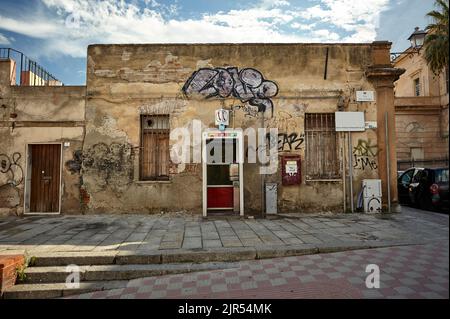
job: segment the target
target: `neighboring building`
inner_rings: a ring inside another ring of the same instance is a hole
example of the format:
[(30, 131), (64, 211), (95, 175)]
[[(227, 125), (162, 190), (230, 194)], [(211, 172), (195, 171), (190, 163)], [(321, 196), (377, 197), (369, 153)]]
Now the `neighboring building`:
[[(399, 170), (405, 169), (414, 166), (428, 166), (432, 167), (448, 165), (449, 121), (449, 76), (447, 69), (436, 75), (429, 68), (424, 57), (423, 41), (416, 45), (412, 44), (412, 46), (394, 58), (393, 63), (395, 67), (402, 68), (406, 71), (395, 84), (395, 98), (397, 145), (397, 155)], [(425, 37), (425, 32), (417, 28), (408, 40), (416, 36)]]
[[(387, 204), (388, 180), (390, 184), (392, 207), (397, 208), (395, 122), (388, 122), (388, 146), (386, 142), (385, 116), (394, 118), (393, 83), (403, 71), (392, 67), (389, 52), (390, 42), (375, 42), (370, 44), (282, 44), (92, 45), (88, 47), (86, 87), (15, 86), (12, 80), (14, 62), (10, 59), (0, 60), (0, 94), (2, 107), (0, 111), (0, 206), (4, 212), (29, 213), (39, 212), (68, 213), (139, 213), (169, 211), (185, 211), (211, 213), (218, 211), (239, 214), (260, 213), (263, 203), (262, 183), (278, 183), (278, 193), (267, 198), (276, 200), (278, 212), (342, 211), (344, 203), (349, 207), (348, 165), (352, 159), (354, 202), (365, 178), (382, 179), (383, 205)], [(365, 121), (378, 124), (360, 132), (353, 132), (351, 150), (346, 149), (345, 134), (335, 130), (335, 111), (364, 111)], [(278, 134), (260, 147), (253, 147), (252, 129), (258, 129), (263, 121), (266, 128), (278, 128)], [(267, 175), (261, 175), (259, 170), (271, 168), (254, 161), (255, 154), (262, 156), (266, 147), (274, 146), (280, 152), (270, 159), (272, 163), (279, 162)], [(229, 124), (224, 132), (216, 127), (215, 119), (224, 120), (225, 112), (214, 113), (219, 109), (230, 110)], [(375, 101), (356, 102), (356, 91), (373, 91)], [(233, 154), (218, 166), (215, 150), (231, 149)], [(183, 162), (181, 149), (191, 151)]]

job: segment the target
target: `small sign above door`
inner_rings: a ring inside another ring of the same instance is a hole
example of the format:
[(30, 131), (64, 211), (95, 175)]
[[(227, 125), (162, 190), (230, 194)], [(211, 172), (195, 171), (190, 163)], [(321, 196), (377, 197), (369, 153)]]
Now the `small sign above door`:
[(229, 111), (224, 109), (219, 109), (215, 111), (215, 124), (219, 126), (221, 125), (228, 126), (229, 124)]
[(359, 102), (370, 102), (374, 101), (374, 91), (356, 91), (356, 101)]

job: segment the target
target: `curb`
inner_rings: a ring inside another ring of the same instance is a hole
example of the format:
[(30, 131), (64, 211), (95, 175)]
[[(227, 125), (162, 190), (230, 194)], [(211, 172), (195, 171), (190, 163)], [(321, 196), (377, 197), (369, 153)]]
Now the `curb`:
[(352, 250), (378, 248), (405, 245), (415, 245), (415, 243), (395, 241), (391, 242), (385, 242), (367, 241), (367, 242), (355, 244), (354, 242), (349, 243), (327, 244), (303, 244), (284, 246), (269, 246), (221, 248), (192, 250), (182, 249), (171, 250), (133, 251), (115, 251), (93, 252), (68, 252), (38, 253), (33, 256), (35, 261), (32, 266), (64, 266), (72, 264), (81, 265), (104, 265), (153, 264), (190, 263), (221, 262), (233, 262), (247, 260), (253, 260), (315, 254), (322, 253), (329, 253)]

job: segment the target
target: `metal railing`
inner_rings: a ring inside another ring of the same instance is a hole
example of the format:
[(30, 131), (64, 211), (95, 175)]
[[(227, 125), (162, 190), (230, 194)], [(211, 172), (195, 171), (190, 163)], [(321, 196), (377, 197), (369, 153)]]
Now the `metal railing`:
[(16, 64), (15, 73), (15, 84), (21, 86), (61, 86), (64, 84), (36, 62), (27, 57), (26, 55), (19, 51), (11, 48), (0, 48), (0, 59), (9, 59), (14, 60)]

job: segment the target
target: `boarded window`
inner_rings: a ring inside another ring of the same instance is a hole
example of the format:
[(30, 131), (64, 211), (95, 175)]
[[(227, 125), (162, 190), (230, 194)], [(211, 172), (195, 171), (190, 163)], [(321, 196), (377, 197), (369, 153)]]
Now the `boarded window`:
[(335, 117), (334, 113), (307, 113), (305, 116), (305, 137), (306, 147), (305, 151), (306, 157), (306, 179), (310, 180), (317, 179), (335, 179), (339, 177), (339, 167), (337, 149), (337, 143), (335, 127)]
[(169, 116), (165, 115), (141, 115), (141, 121), (140, 172), (140, 180), (169, 180), (169, 136), (170, 132), (169, 125)]

